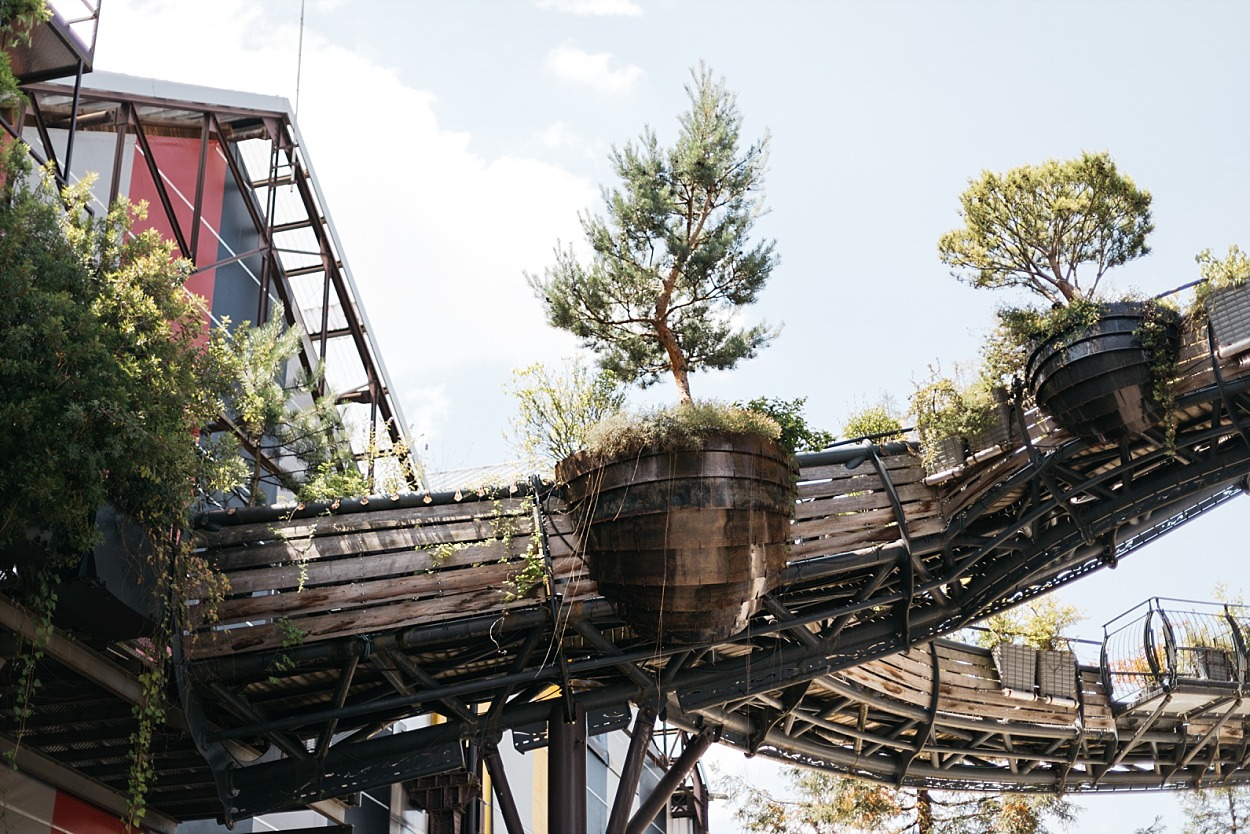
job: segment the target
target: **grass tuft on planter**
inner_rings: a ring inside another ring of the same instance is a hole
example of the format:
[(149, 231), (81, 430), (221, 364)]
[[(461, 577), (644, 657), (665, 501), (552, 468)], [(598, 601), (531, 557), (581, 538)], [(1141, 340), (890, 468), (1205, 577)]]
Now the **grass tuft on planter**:
[(604, 419), (590, 429), (586, 438), (585, 451), (592, 456), (604, 458), (619, 458), (637, 454), (648, 448), (676, 451), (697, 448), (704, 439), (717, 434), (758, 435), (779, 441), (781, 428), (777, 421), (757, 411), (732, 406), (716, 401), (697, 401), (690, 404), (666, 407), (640, 412), (622, 412)]

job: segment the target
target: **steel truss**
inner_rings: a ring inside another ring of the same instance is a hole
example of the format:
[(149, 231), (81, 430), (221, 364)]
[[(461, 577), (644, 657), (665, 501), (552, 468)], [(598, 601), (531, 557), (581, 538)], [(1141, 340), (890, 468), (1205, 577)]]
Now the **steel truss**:
[[(153, 82), (144, 85), (126, 77), (97, 74), (72, 84), (32, 83), (23, 85), (28, 101), (14, 119), (0, 117), (0, 125), (11, 136), (28, 139), (34, 160), (49, 168), (62, 186), (86, 175), (81, 148), (85, 136), (113, 136), (112, 161), (103, 173), (108, 193), (99, 195), (98, 210), (126, 195), (122, 182), (132, 155), (146, 171), (156, 195), (148, 220), (166, 230), (180, 255), (193, 263), (191, 281), (232, 266), (254, 285), (255, 306), (242, 316), (256, 323), (266, 322), (280, 303), (288, 324), (301, 326), (305, 334), (297, 359), (305, 370), (325, 366), (330, 385), (356, 426), (350, 441), (358, 458), (365, 459), (371, 446), (404, 445), (407, 429), (375, 344), (354, 282), (286, 100)], [(224, 162), (224, 182), (218, 186), (237, 193), (245, 211), (244, 230), (229, 233), (255, 242), (240, 251), (208, 210), (212, 195), (208, 183)], [(267, 473), (281, 474), (286, 464), (265, 450), (246, 446)], [(174, 140), (196, 150), (194, 164), (157, 142)], [(415, 466), (406, 461), (401, 474), (413, 488), (419, 485)], [(234, 428), (224, 419), (218, 429)]]
[[(1070, 439), (997, 483), (951, 519), (941, 534), (797, 562), (746, 631), (719, 645), (663, 646), (634, 637), (603, 599), (551, 604), (267, 651), (177, 663), (182, 724), (171, 729), (149, 805), (174, 819), (216, 816), (231, 820), (289, 807), (328, 802), (356, 791), (448, 773), (503, 773), (496, 751), (508, 732), (519, 749), (568, 744), (566, 721), (584, 722), (588, 736), (628, 726), (631, 705), (689, 731), (696, 747), (714, 740), (751, 753), (895, 784), (1050, 791), (1168, 788), (1250, 781), (1250, 747), (1229, 741), (1228, 730), (1243, 723), (1241, 680), (1210, 687), (1182, 713), (1156, 703), (1118, 708), (1114, 730), (1010, 723), (937, 710), (937, 694), (926, 708), (864, 688), (839, 672), (909, 649), (929, 653), (928, 643), (985, 616), (1115, 563), (1156, 538), (1240, 495), (1250, 472), (1250, 379), (1197, 390), (1178, 403), (1184, 413), (1202, 413), (1178, 426), (1173, 446), (1152, 438), (1105, 448)], [(54, 656), (57, 690), (32, 718), (24, 748), (124, 792), (123, 737), (128, 720), (96, 670), (71, 668)], [(802, 465), (872, 459), (869, 447), (849, 447), (805, 457)], [(441, 724), (390, 733), (396, 721), (429, 714), (442, 715)], [(89, 729), (112, 753), (71, 738)], [(560, 511), (557, 495), (539, 493), (548, 514)]]

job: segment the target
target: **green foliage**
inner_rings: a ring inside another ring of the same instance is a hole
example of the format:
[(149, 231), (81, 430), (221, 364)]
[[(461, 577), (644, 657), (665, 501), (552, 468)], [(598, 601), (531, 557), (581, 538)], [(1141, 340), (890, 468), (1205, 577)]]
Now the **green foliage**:
[[(339, 489), (352, 490), (346, 494), (362, 494), (368, 491), (345, 440), (346, 432), (333, 393), (317, 393), (323, 386), (323, 369), (299, 370), (290, 389), (284, 384), (288, 365), (298, 352), (304, 334), (298, 325), (287, 326), (284, 309), (278, 304), (268, 322), (253, 327), (246, 321), (232, 332), (222, 353), (230, 386), (226, 409), (253, 459), (246, 499), (251, 506), (266, 502), (265, 484), (276, 485), (299, 494), (302, 500), (343, 496), (329, 494)], [(266, 470), (257, 451), (272, 460), (281, 457), (289, 464), (297, 460), (303, 467), (281, 472)]]
[(1007, 338), (1013, 343), (1027, 347), (1089, 326), (1096, 323), (1105, 310), (1105, 302), (1088, 298), (1079, 298), (1067, 305), (1053, 306), (1048, 308), (1028, 307), (1019, 308), (1005, 307), (998, 311), (999, 326)]
[[(169, 663), (159, 656), (151, 659), (139, 675), (141, 694), (140, 700), (132, 709), (137, 724), (130, 737), (130, 768), (128, 782), (126, 815), (124, 821), (129, 830), (139, 831), (146, 812), (146, 796), (155, 778), (155, 762), (152, 748), (157, 729), (165, 722), (165, 688), (168, 681)], [(154, 648), (154, 654), (163, 651), (164, 645)]]
[[(0, 5), (0, 32), (3, 36), (3, 42), (0, 46), (8, 47), (13, 44), (28, 44), (33, 30), (37, 25), (51, 18), (52, 12), (45, 0), (1, 0)], [(10, 58), (6, 48), (0, 48), (0, 107), (7, 107), (15, 105), (21, 94), (18, 88), (18, 82), (13, 72)]]
[(56, 589), (46, 572), (41, 571), (25, 578), (29, 587), (25, 596), (35, 631), (32, 639), (20, 639), (18, 650), (10, 662), (14, 664), (15, 673), (13, 682), (11, 716), (16, 729), (13, 734), (15, 745), (5, 752), (5, 761), (11, 767), (16, 767), (17, 752), (27, 732), (27, 721), (33, 714), (32, 703), (41, 683), (37, 673), (53, 631), (53, 617), (57, 603)]
[(282, 636), (280, 649), (269, 666), (268, 682), (275, 683), (279, 682), (277, 676), (292, 671), (296, 665), (295, 661), (289, 650), (303, 645), (309, 632), (297, 624), (288, 616), (282, 616), (274, 621)]
[(925, 464), (931, 469), (936, 465), (937, 443), (945, 438), (954, 438), (966, 441), (991, 430), (1001, 417), (999, 402), (994, 394), (992, 381), (983, 376), (966, 386), (950, 378), (942, 376), (931, 367), (928, 381), (916, 388), (910, 400), (910, 414), (921, 437)]
[(1200, 274), (1210, 288), (1214, 289), (1244, 286), (1250, 276), (1250, 255), (1242, 252), (1238, 246), (1231, 245), (1225, 258), (1221, 259), (1215, 257), (1209, 249), (1204, 250), (1195, 257), (1200, 266)]
[(872, 438), (874, 442), (881, 443), (902, 439), (904, 427), (901, 421), (891, 413), (889, 406), (885, 402), (867, 406), (852, 413), (847, 419), (841, 431), (841, 437), (846, 439), (861, 438)]
[(365, 496), (370, 491), (367, 477), (354, 465), (343, 467), (338, 461), (326, 459), (317, 463), (315, 468), (295, 494), (300, 502), (328, 501), (340, 498), (347, 498)]
[(712, 401), (704, 401), (641, 413), (620, 412), (601, 421), (592, 428), (586, 439), (586, 452), (601, 458), (617, 458), (630, 456), (652, 447), (667, 450), (697, 449), (707, 437), (720, 433), (761, 435), (779, 441), (782, 429), (775, 420), (757, 411), (735, 407)]
[(762, 183), (767, 161), (768, 136), (740, 150), (741, 118), (734, 95), (702, 65), (687, 87), (691, 108), (679, 117), (680, 133), (672, 148), (661, 148), (654, 132), (647, 128), (637, 141), (613, 150), (610, 159), (621, 185), (603, 192), (606, 216), (583, 214), (581, 224), (592, 253), (588, 263), (581, 262), (571, 249), (556, 247), (555, 264), (539, 276), (526, 276), (545, 306), (550, 325), (571, 331), (600, 356), (600, 364), (623, 380), (648, 385), (671, 372), (682, 402), (689, 401), (688, 371), (704, 368), (727, 369), (752, 356), (775, 335), (765, 324), (743, 329), (735, 325), (734, 314), (740, 307), (754, 302), (777, 262), (773, 242), (749, 243), (753, 224), (762, 211)]
[(737, 780), (718, 786), (729, 793), (735, 806), (735, 816), (744, 831), (759, 834), (839, 834), (916, 831), (920, 834), (1046, 834), (1052, 822), (1065, 829), (1074, 820), (1078, 808), (1060, 797), (952, 792), (894, 788), (840, 775), (791, 768), (787, 771), (793, 798), (780, 799), (759, 788)]
[(777, 398), (758, 397), (745, 403), (735, 402), (732, 407), (745, 409), (759, 413), (775, 421), (780, 428), (779, 443), (790, 452), (818, 451), (832, 444), (836, 438), (829, 432), (812, 428), (808, 423), (804, 414), (805, 397), (788, 400)]
[(1187, 819), (1182, 829), (1183, 834), (1225, 834), (1250, 830), (1250, 787), (1242, 786), (1212, 787), (1181, 793), (1180, 802)]
[[(547, 577), (547, 563), (544, 555), (542, 530), (536, 518), (527, 541), (527, 548), (518, 571), (506, 580), (503, 587), (505, 604), (524, 598), (534, 588), (543, 583)], [(510, 557), (513, 541), (518, 531), (517, 516), (506, 516), (502, 514), (501, 507), (497, 502), (493, 525), (497, 536), (503, 544), (506, 559)], [(534, 515), (534, 496), (527, 496), (521, 503), (521, 512)]]
[(591, 427), (601, 420), (620, 411), (624, 404), (625, 393), (618, 377), (610, 371), (602, 370), (595, 373), (579, 360), (565, 359), (561, 370), (553, 370), (539, 362), (512, 372), (512, 386), (504, 389), (516, 399), (517, 412), (510, 420), (513, 447), (527, 460), (554, 463), (581, 449)]
[[(1001, 174), (985, 170), (959, 198), (965, 227), (944, 234), (938, 242), (939, 255), (955, 275), (977, 287), (1021, 287), (1039, 295), (1050, 304), (1067, 305), (1081, 296), (1092, 297), (1105, 270), (1148, 253), (1146, 238), (1153, 229), (1150, 212), (1151, 194), (1137, 188), (1129, 177), (1120, 173), (1108, 153), (1084, 153), (1076, 159), (1021, 166)], [(1094, 275), (1085, 286), (1077, 268), (1090, 264)]]
[(978, 633), (978, 642), (986, 648), (1005, 642), (1015, 642), (1041, 650), (1058, 650), (1068, 645), (1064, 633), (1077, 623), (1086, 618), (1079, 608), (1069, 604), (1062, 604), (1048, 596), (1032, 602), (1023, 608), (1010, 609), (990, 616), (979, 623), (985, 630)]
[(1204, 282), (1195, 289), (1195, 308), (1204, 310), (1206, 300), (1212, 292), (1220, 289), (1242, 287), (1250, 277), (1250, 254), (1242, 252), (1238, 246), (1230, 245), (1227, 256), (1217, 259), (1209, 248), (1199, 253), (1195, 259), (1199, 265), (1200, 275)]
[(224, 478), (215, 460), (201, 454), (194, 441), (196, 430), (220, 411), (225, 381), (215, 338), (203, 341), (200, 315), (182, 287), (188, 270), (154, 230), (132, 236), (130, 223), (143, 211), (119, 205), (99, 219), (86, 213), (89, 182), (58, 195), (49, 178), (32, 179), (24, 145), (17, 143), (2, 153), (0, 172), (5, 184), (0, 206), (0, 426), (0, 546), (22, 538), (29, 524), (52, 533), (51, 565), (69, 565), (95, 541), (94, 510), (109, 501), (154, 531), (183, 526), (196, 484)]

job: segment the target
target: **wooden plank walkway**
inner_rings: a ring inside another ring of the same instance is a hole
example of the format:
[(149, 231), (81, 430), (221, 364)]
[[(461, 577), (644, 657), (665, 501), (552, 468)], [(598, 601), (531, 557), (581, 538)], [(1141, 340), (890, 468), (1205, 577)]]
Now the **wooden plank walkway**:
[[(215, 624), (201, 624), (189, 637), (186, 650), (191, 658), (279, 648), (295, 640), (310, 642), (477, 615), (505, 613), (516, 608), (546, 604), (554, 592), (566, 603), (595, 597), (571, 518), (558, 498), (548, 499), (541, 515), (551, 562), (529, 568), (540, 582), (522, 590), (514, 586), (529, 562), (544, 561), (534, 530), (534, 499), (516, 494), (490, 497), (469, 493), (454, 501), (419, 504), (409, 495), (401, 508), (393, 499), (375, 498), (367, 511), (343, 512), (330, 508), (320, 515), (247, 523), (226, 523), (218, 529), (196, 531), (194, 542), (231, 583)], [(897, 443), (866, 450), (862, 461), (802, 467), (798, 483), (790, 563), (869, 549), (905, 540), (937, 539), (954, 517), (1030, 464), (1026, 448), (984, 450), (974, 462), (936, 483), (926, 476), (916, 444)], [(1191, 322), (1184, 331), (1176, 385), (1178, 397), (1214, 384), (1216, 379), (1204, 327)], [(1041, 453), (1069, 438), (1034, 408), (1025, 416), (1032, 445)], [(1233, 357), (1217, 365), (1226, 382), (1250, 375), (1250, 367)], [(1182, 423), (1211, 418), (1210, 405), (1196, 405), (1177, 414)], [(997, 494), (995, 507), (1015, 501), (1019, 491)], [(1093, 445), (1084, 454), (1106, 453)]]
[[(296, 518), (281, 523), (262, 522), (197, 531), (196, 542), (230, 582), (230, 592), (219, 607), (216, 623), (202, 625), (189, 636), (186, 649), (190, 658), (284, 647), (295, 641), (314, 642), (350, 634), (362, 634), (541, 604), (555, 591), (567, 602), (596, 596), (575, 545), (570, 517), (564, 513), (541, 515), (551, 564), (547, 577), (542, 548), (531, 536), (534, 530), (533, 499), (527, 497), (487, 498), (471, 495), (460, 502)], [(538, 581), (530, 587), (520, 587), (527, 574)], [(537, 574), (525, 568), (536, 559), (540, 562)]]
[[(945, 641), (935, 643), (938, 660), (938, 713), (950, 716), (970, 716), (1011, 723), (1058, 727), (1080, 726), (1090, 730), (1115, 731), (1115, 719), (1096, 670), (1086, 667), (1081, 670), (1082, 698), (1073, 705), (1051, 704), (1041, 698), (1023, 699), (1006, 695), (988, 650), (972, 646), (958, 646)], [(836, 677), (912, 706), (927, 710), (932, 702), (934, 682), (933, 658), (927, 645), (865, 664), (837, 673)]]

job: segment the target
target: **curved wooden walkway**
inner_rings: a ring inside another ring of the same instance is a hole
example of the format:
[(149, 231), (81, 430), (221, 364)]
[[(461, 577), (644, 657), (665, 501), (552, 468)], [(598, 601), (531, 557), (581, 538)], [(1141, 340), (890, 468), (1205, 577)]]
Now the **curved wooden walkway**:
[[(1095, 668), (1080, 668), (1076, 699), (1050, 702), (1006, 695), (985, 651), (943, 639), (969, 623), (1099, 569), (1243, 492), (1250, 469), (1250, 368), (1213, 354), (1203, 322), (1186, 330), (1177, 386), (1179, 417), (1174, 444), (1157, 434), (1110, 446), (1071, 438), (1026, 409), (1015, 414), (1021, 440), (1015, 447), (980, 450), (966, 465), (935, 478), (925, 475), (914, 443), (848, 445), (803, 457), (792, 552), (783, 583), (744, 632), (718, 645), (660, 646), (635, 636), (597, 593), (584, 568), (574, 523), (550, 485), (538, 483), (437, 495), (385, 496), (326, 505), (219, 513), (202, 518), (196, 536), (203, 555), (229, 575), (232, 589), (216, 623), (201, 623), (179, 647), (180, 732), (171, 734), (150, 804), (177, 819), (222, 815), (233, 819), (458, 768), (466, 740), (489, 751), (505, 730), (525, 749), (543, 745), (552, 704), (587, 713), (592, 733), (625, 726), (631, 703), (665, 709), (669, 722), (707, 732), (746, 751), (893, 783), (1051, 790), (1112, 790), (1250, 781), (1242, 692), (1247, 664), (1236, 681), (1188, 681), (1190, 699), (1122, 703)], [(42, 709), (48, 732), (37, 753), (68, 768), (85, 767), (67, 733), (89, 697), (106, 698), (71, 686), (79, 667), (54, 654), (64, 685)], [(390, 735), (379, 732), (398, 720), (432, 713), (447, 718), (436, 726)], [(268, 747), (285, 753), (275, 760), (247, 760)]]

